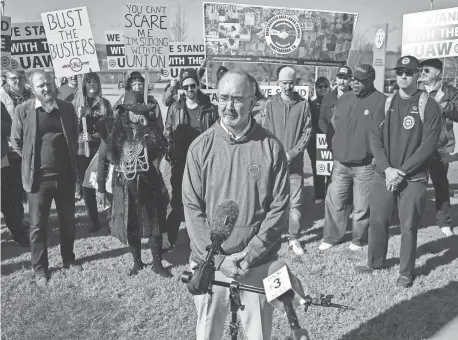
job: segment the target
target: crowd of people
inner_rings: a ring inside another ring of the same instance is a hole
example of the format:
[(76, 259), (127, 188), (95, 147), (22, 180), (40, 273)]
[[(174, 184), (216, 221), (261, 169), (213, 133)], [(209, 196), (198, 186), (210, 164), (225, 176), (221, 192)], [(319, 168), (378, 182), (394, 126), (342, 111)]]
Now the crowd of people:
[[(102, 227), (98, 212), (107, 209), (110, 233), (129, 247), (133, 262), (130, 276), (145, 268), (141, 255), (141, 240), (148, 237), (153, 259), (152, 272), (167, 279), (173, 275), (162, 264), (163, 248), (176, 244), (180, 225), (184, 220), (191, 245), (190, 269), (204, 260), (217, 207), (226, 200), (232, 200), (240, 206), (235, 228), (222, 246), (223, 253), (215, 257), (216, 280), (229, 282), (234, 279), (245, 284), (262, 287), (262, 280), (278, 257), (282, 234), (287, 234), (289, 248), (297, 257), (305, 254), (299, 240), (303, 226), (303, 214), (324, 204), (323, 239), (318, 249), (325, 251), (342, 242), (351, 216), (353, 234), (349, 249), (361, 252), (367, 244), (367, 264), (354, 268), (359, 273), (369, 273), (383, 268), (386, 259), (390, 219), (394, 206), (398, 205), (401, 233), (400, 268), (396, 285), (407, 288), (413, 284), (418, 229), (426, 201), (426, 189), (430, 175), (436, 192), (437, 223), (444, 235), (453, 235), (447, 172), (454, 148), (453, 122), (458, 122), (458, 89), (441, 82), (442, 63), (436, 59), (421, 61), (408, 55), (398, 60), (395, 70), (399, 91), (388, 97), (374, 88), (375, 70), (368, 64), (359, 65), (354, 71), (345, 65), (338, 69), (335, 89), (331, 89), (330, 81), (322, 76), (315, 81), (315, 99), (302, 98), (295, 90), (296, 70), (289, 66), (278, 67), (277, 76), (280, 93), (267, 99), (263, 97), (256, 79), (243, 69), (218, 69), (218, 104), (214, 105), (202, 91), (202, 74), (194, 69), (186, 69), (166, 89), (162, 100), (168, 109), (164, 123), (158, 101), (151, 95), (144, 99), (145, 78), (136, 70), (127, 77), (125, 92), (113, 106), (103, 96), (100, 78), (95, 72), (72, 78), (58, 88), (49, 74), (39, 69), (28, 74), (29, 90), (23, 71), (6, 71), (6, 83), (0, 90), (2, 110), (2, 213), (14, 240), (22, 246), (30, 246), (32, 266), (36, 284), (44, 288), (48, 284), (47, 225), (51, 204), (54, 199), (59, 220), (62, 262), (65, 269), (84, 270), (73, 251), (75, 236), (75, 199), (83, 198), (91, 225), (88, 231), (97, 233)], [(198, 316), (197, 339), (221, 338), (230, 303), (226, 289), (214, 287), (213, 294), (194, 296)], [(249, 339), (268, 339), (271, 331), (272, 308), (262, 295), (242, 291), (241, 298), (246, 308), (240, 312), (242, 324)], [(334, 157), (333, 174), (328, 178), (316, 174), (316, 136), (323, 132)], [(315, 206), (304, 206), (304, 158), (306, 150), (312, 162)], [(24, 220), (23, 194), (25, 190), (29, 209), (28, 226)], [(260, 101), (262, 105), (261, 114), (253, 114)]]

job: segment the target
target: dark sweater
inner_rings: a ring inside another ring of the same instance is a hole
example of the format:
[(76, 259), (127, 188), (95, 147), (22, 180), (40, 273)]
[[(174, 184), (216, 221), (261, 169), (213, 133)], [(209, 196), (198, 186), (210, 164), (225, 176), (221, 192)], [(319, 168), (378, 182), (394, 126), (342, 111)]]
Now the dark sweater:
[(67, 84), (66, 84), (58, 88), (58, 94), (57, 98), (64, 101), (71, 102), (73, 101), (76, 90), (77, 92), (77, 87), (73, 88), (71, 87)]
[(429, 161), (437, 149), (437, 145), (441, 129), (441, 120), (439, 107), (433, 99), (429, 98), (426, 104), (423, 123), (421, 121), (419, 111), (419, 100), (421, 91), (417, 91), (410, 99), (402, 99), (398, 92), (393, 98), (388, 112), (385, 118), (385, 106), (383, 105), (378, 109), (373, 121), (373, 132), (371, 140), (371, 146), (376, 162), (376, 172), (383, 177), (385, 176), (384, 172), (389, 166), (406, 172), (406, 180), (419, 180), (427, 178), (428, 174)]
[(372, 119), (379, 106), (384, 105), (386, 98), (383, 94), (374, 89), (367, 93), (358, 97), (353, 91), (346, 92), (339, 99), (334, 110), (335, 132), (332, 143), (332, 150), (334, 158), (338, 161), (345, 164), (360, 165), (366, 165), (372, 162), (373, 157), (370, 145), (370, 138), (372, 130)]

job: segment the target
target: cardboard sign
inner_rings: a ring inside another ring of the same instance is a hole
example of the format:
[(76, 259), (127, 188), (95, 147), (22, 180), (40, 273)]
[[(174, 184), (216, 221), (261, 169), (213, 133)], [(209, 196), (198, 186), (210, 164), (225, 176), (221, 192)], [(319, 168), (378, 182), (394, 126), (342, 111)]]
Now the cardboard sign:
[(288, 268), (285, 266), (280, 269), (267, 277), (263, 280), (263, 284), (265, 291), (267, 301), (271, 302), (284, 294), (288, 291), (292, 289), (292, 286), (289, 275)]
[(402, 55), (412, 55), (419, 59), (441, 58), (458, 56), (458, 7), (424, 12), (407, 14), (403, 16), (402, 49)]
[(42, 22), (28, 22), (24, 23), (12, 23), (12, 43), (11, 52), (12, 56), (11, 65), (11, 69), (18, 70), (25, 70), (53, 68), (52, 59), (49, 50), (44, 27)]
[(317, 175), (326, 176), (331, 176), (333, 165), (333, 156), (332, 152), (328, 146), (325, 134), (316, 134), (316, 171)]
[(218, 105), (218, 97), (217, 90), (202, 89), (201, 91), (206, 94), (209, 98), (212, 104), (217, 105)]
[(5, 68), (9, 68), (11, 61), (11, 17), (2, 16), (1, 19), (1, 65), (2, 69)]
[(168, 9), (167, 5), (131, 4), (123, 4), (123, 16), (124, 38), (126, 62), (128, 68), (137, 69), (163, 69), (168, 68), (169, 60), (169, 31), (169, 26)]
[[(281, 92), (280, 87), (278, 86), (273, 86), (261, 85), (260, 87), (263, 94), (266, 98), (270, 96), (273, 96)], [(298, 92), (301, 97), (307, 99), (308, 99), (309, 93), (309, 85), (304, 85), (300, 86), (296, 86), (294, 87), (294, 91)]]
[(163, 79), (178, 79), (181, 71), (186, 68), (193, 68), (197, 71), (202, 63), (205, 57), (205, 47), (203, 42), (170, 42), (169, 45), (169, 69), (163, 69), (161, 75)]
[(41, 15), (47, 38), (49, 50), (51, 56), (56, 77), (69, 77), (74, 75), (100, 71), (95, 44), (93, 37), (86, 6), (75, 8), (43, 13)]
[(126, 69), (125, 47), (124, 42), (124, 31), (105, 31), (105, 42), (106, 46), (107, 58), (108, 69), (116, 70), (121, 69)]
[(303, 65), (324, 66), (340, 66), (346, 64), (353, 37), (358, 15), (354, 13), (346, 13), (316, 10), (221, 3), (209, 3), (204, 3), (204, 29), (207, 58), (217, 61)]

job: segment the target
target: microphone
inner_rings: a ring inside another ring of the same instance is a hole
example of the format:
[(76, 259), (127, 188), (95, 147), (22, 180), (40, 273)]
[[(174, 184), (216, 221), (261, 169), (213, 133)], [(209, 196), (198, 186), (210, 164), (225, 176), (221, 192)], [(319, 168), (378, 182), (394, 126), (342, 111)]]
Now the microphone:
[(206, 247), (207, 255), (205, 260), (194, 268), (194, 274), (187, 285), (188, 290), (191, 294), (196, 295), (206, 294), (208, 292), (216, 270), (214, 256), (223, 253), (221, 245), (230, 235), (237, 221), (239, 213), (239, 207), (233, 200), (226, 200), (217, 207), (213, 216), (211, 226), (211, 231), (210, 238), (212, 243)]

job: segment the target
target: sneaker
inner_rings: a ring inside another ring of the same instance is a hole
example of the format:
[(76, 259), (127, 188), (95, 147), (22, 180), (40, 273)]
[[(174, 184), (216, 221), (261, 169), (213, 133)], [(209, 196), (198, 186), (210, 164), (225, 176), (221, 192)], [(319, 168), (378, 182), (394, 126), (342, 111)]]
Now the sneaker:
[(452, 236), (454, 235), (451, 229), (451, 227), (442, 227), (441, 230), (442, 234), (446, 236), (447, 237)]
[(399, 276), (396, 282), (396, 286), (404, 288), (408, 288), (412, 286), (413, 282), (412, 278), (403, 276)]
[(363, 246), (359, 246), (355, 244), (352, 242), (351, 241), (349, 248), (350, 250), (355, 251), (359, 251), (363, 249), (364, 248)]
[(334, 245), (329, 243), (323, 242), (322, 242), (318, 248), (320, 250), (326, 250), (330, 248), (334, 247)]
[(324, 203), (324, 199), (316, 199), (315, 202), (316, 205), (323, 204)]
[(34, 281), (37, 286), (38, 287), (43, 289), (47, 288), (48, 283), (48, 279), (46, 275), (47, 274), (35, 274), (35, 276)]
[(73, 270), (79, 272), (83, 271), (83, 267), (81, 265), (74, 261), (70, 262), (68, 262), (63, 264), (63, 269), (68, 270)]
[(361, 265), (363, 266), (359, 266), (355, 267), (355, 271), (362, 274), (369, 274), (373, 273), (376, 269), (368, 266), (369, 265)]
[(289, 241), (289, 246), (297, 256), (301, 256), (305, 254), (305, 253), (298, 240), (297, 239), (293, 239)]

